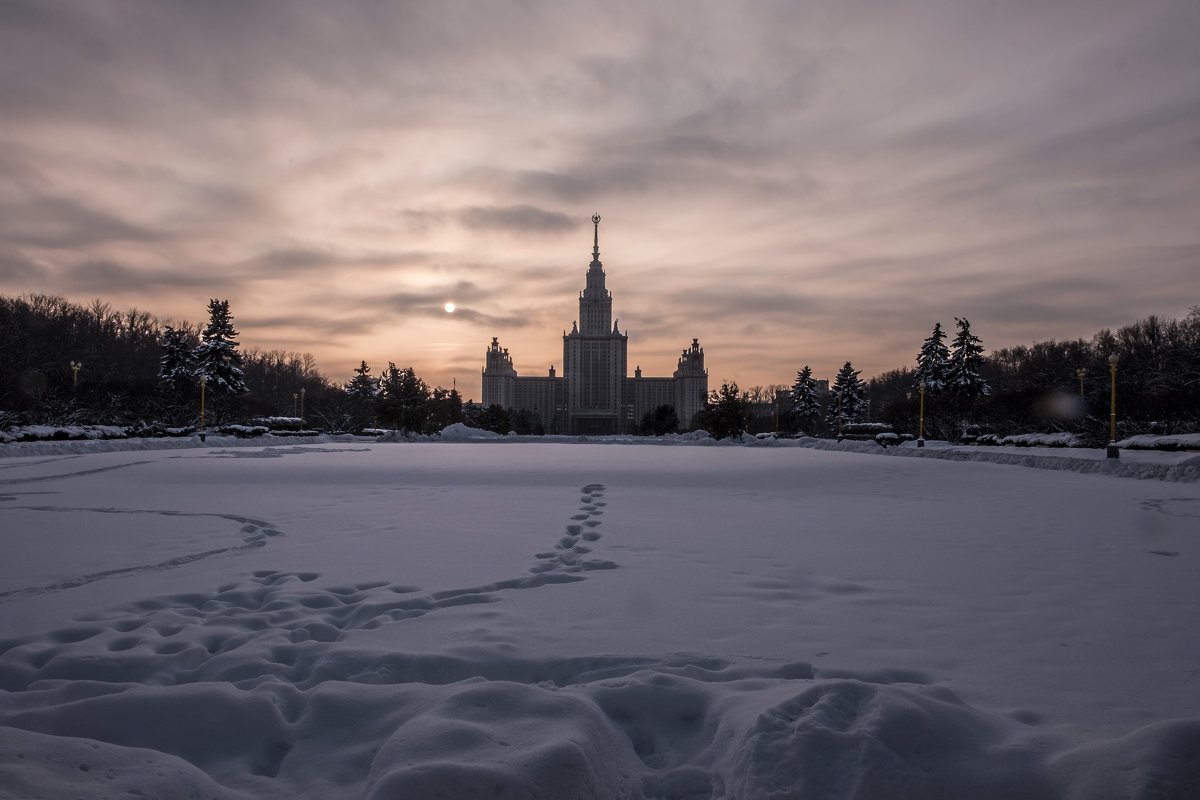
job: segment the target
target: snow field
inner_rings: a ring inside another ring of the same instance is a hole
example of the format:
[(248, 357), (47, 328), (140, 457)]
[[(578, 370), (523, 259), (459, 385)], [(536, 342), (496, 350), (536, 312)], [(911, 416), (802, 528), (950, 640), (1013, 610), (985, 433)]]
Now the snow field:
[(126, 452), (11, 458), (0, 461), (0, 795), (18, 797), (196, 796), (200, 797), (935, 798), (1194, 796), (1200, 791), (1200, 649), (1190, 623), (1196, 600), (1198, 485), (945, 460), (789, 447), (627, 447), (502, 441), (493, 443), (331, 444)]

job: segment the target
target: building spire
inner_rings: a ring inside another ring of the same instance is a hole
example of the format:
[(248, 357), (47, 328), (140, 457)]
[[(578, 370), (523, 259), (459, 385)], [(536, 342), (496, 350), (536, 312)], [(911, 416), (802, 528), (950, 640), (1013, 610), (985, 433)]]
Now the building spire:
[(593, 263), (599, 263), (598, 236), (598, 224), (601, 219), (600, 215), (598, 214), (593, 214), (592, 218), (595, 228), (593, 255)]

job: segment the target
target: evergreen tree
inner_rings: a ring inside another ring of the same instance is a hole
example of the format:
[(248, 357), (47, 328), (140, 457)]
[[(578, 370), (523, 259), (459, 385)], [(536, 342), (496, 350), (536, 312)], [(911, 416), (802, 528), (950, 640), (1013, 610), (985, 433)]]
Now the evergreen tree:
[(158, 378), (160, 387), (174, 398), (178, 398), (189, 393), (196, 382), (196, 367), (194, 359), (193, 340), (187, 331), (177, 329), (171, 326), (166, 326), (160, 341), (162, 352), (159, 363)]
[(397, 369), (394, 363), (390, 362), (380, 381), (380, 388), (376, 401), (376, 406), (380, 422), (403, 432), (415, 431), (419, 432), (424, 430), (429, 411), (430, 391), (424, 381), (418, 377), (412, 367)]
[(345, 385), (345, 392), (353, 400), (369, 405), (375, 398), (379, 391), (379, 379), (372, 377), (369, 368), (364, 359), (354, 371), (355, 376)]
[(826, 419), (830, 427), (836, 429), (840, 423), (843, 425), (862, 421), (866, 410), (865, 385), (859, 376), (861, 371), (853, 369), (851, 362), (847, 361), (839, 371), (831, 388), (831, 394)]
[(916, 359), (917, 367), (913, 379), (913, 387), (919, 389), (923, 382), (926, 393), (937, 394), (947, 388), (948, 378), (951, 362), (950, 352), (944, 343), (946, 335), (937, 321), (931, 335), (924, 341)]
[(794, 423), (804, 429), (810, 428), (819, 417), (821, 412), (820, 403), (817, 393), (817, 382), (812, 376), (812, 371), (810, 365), (805, 365), (797, 374), (797, 378), (791, 389), (791, 399), (792, 403), (791, 416)]
[(357, 429), (364, 427), (371, 422), (374, 415), (375, 401), (379, 391), (379, 379), (371, 376), (369, 367), (363, 359), (359, 368), (354, 369), (354, 377), (345, 385), (344, 390), (350, 405), (351, 425)]
[(990, 387), (979, 371), (983, 364), (981, 339), (971, 333), (969, 320), (955, 317), (958, 331), (952, 346), (949, 368), (947, 374), (947, 386), (957, 394), (969, 400), (990, 395)]
[(460, 395), (455, 389), (447, 390), (439, 386), (433, 390), (431, 399), (428, 404), (429, 410), (426, 426), (429, 433), (439, 432), (450, 425), (464, 421), (463, 402)]
[(648, 412), (642, 418), (638, 431), (639, 435), (652, 436), (660, 436), (670, 433), (676, 433), (679, 428), (679, 419), (674, 406), (669, 404), (663, 404)]
[(750, 419), (750, 404), (747, 396), (739, 392), (736, 382), (724, 382), (720, 390), (712, 390), (707, 401), (701, 412), (701, 425), (715, 439), (734, 437), (740, 441)]
[(512, 430), (512, 421), (507, 411), (501, 406), (497, 404), (492, 404), (484, 408), (476, 423), (479, 428), (501, 434), (506, 434)]
[(202, 341), (195, 351), (195, 375), (206, 379), (208, 392), (214, 395), (227, 394), (243, 394), (249, 391), (246, 385), (242, 368), (243, 358), (238, 349), (237, 332), (233, 327), (228, 300), (211, 299), (208, 306), (210, 320), (202, 335)]

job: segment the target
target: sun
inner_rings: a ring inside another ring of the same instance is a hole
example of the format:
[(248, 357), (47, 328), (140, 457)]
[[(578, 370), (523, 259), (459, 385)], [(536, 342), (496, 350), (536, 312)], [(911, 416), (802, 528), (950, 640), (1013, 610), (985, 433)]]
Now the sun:
[(453, 313), (456, 308), (455, 304), (452, 302), (447, 302), (444, 307), (447, 313)]

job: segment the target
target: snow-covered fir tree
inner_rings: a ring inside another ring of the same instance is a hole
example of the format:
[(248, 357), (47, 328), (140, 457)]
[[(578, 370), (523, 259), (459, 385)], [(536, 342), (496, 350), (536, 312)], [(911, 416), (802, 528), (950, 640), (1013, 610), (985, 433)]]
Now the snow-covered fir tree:
[(839, 396), (840, 398), (840, 417), (842, 425), (862, 421), (866, 411), (865, 384), (859, 376), (860, 371), (853, 369), (851, 362), (847, 361), (839, 371), (832, 386), (825, 419), (831, 428), (836, 428), (839, 420)]
[(812, 371), (810, 365), (806, 365), (797, 373), (797, 377), (791, 389), (792, 408), (791, 412), (792, 420), (798, 425), (804, 428), (810, 427), (821, 415), (820, 402), (817, 393), (817, 382), (812, 376)]
[(197, 381), (194, 356), (194, 336), (185, 331), (166, 325), (160, 343), (162, 350), (159, 366), (158, 376), (159, 384), (163, 390), (176, 396), (189, 390)]
[(981, 397), (990, 395), (990, 387), (979, 371), (983, 362), (981, 340), (971, 333), (969, 321), (965, 318), (956, 318), (958, 332), (952, 344), (949, 369), (947, 375), (947, 385), (951, 390), (965, 398), (972, 400)]
[(924, 342), (916, 358), (917, 366), (913, 380), (913, 387), (919, 389), (924, 383), (926, 392), (933, 394), (939, 393), (947, 387), (948, 375), (950, 367), (950, 352), (944, 342), (946, 335), (937, 321), (931, 334)]
[(237, 332), (233, 327), (228, 300), (211, 299), (208, 306), (210, 320), (202, 335), (202, 342), (195, 350), (196, 378), (206, 378), (208, 392), (218, 394), (242, 394), (248, 392), (242, 369), (243, 358), (238, 349)]

